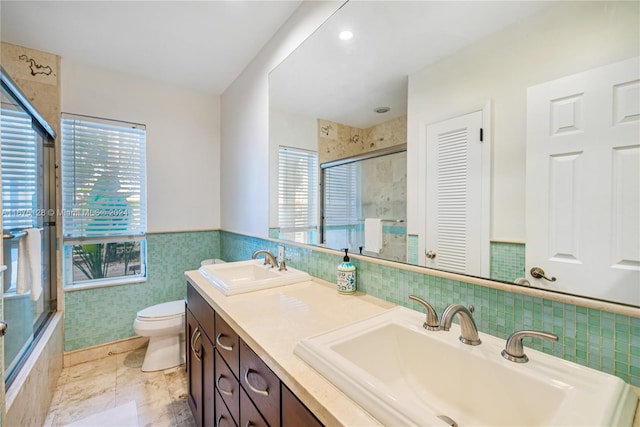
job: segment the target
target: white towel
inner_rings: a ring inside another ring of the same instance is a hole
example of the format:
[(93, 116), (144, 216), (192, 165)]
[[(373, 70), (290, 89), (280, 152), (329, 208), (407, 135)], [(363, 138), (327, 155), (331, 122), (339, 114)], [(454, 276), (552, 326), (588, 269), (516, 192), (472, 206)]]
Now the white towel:
[(18, 267), (16, 291), (17, 294), (23, 294), (31, 290), (30, 299), (34, 301), (38, 300), (42, 293), (42, 255), (41, 234), (39, 229), (35, 228), (25, 230), (27, 234), (21, 237), (18, 243)]
[(365, 218), (364, 231), (365, 238), (365, 242), (364, 249), (370, 252), (379, 253), (382, 247), (382, 223), (381, 219), (377, 218)]

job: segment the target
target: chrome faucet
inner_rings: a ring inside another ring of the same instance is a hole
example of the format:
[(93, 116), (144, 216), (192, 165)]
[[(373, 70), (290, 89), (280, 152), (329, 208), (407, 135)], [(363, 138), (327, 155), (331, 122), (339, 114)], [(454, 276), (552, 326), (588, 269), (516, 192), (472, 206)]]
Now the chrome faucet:
[(506, 347), (501, 353), (504, 358), (513, 362), (520, 363), (525, 363), (529, 360), (524, 351), (522, 339), (529, 337), (540, 338), (558, 342), (558, 336), (554, 334), (540, 331), (528, 330), (515, 331), (510, 335), (506, 342)]
[(263, 254), (264, 256), (265, 262), (264, 260), (264, 265), (270, 265), (273, 267), (279, 267), (278, 261), (276, 259), (269, 251), (265, 250), (258, 250), (253, 253), (252, 258), (253, 259), (257, 259), (258, 255)]
[(426, 301), (414, 295), (410, 295), (409, 298), (410, 299), (418, 302), (426, 308), (427, 314), (426, 320), (423, 324), (424, 329), (431, 331), (436, 331), (440, 330), (440, 327), (438, 319), (438, 315), (434, 308)]
[(477, 327), (472, 315), (473, 306), (470, 306), (471, 310), (460, 304), (451, 304), (446, 307), (442, 314), (439, 325), (441, 330), (449, 331), (454, 316), (458, 314), (460, 324), (461, 332), (459, 339), (462, 342), (469, 345), (478, 345), (482, 342), (479, 337)]

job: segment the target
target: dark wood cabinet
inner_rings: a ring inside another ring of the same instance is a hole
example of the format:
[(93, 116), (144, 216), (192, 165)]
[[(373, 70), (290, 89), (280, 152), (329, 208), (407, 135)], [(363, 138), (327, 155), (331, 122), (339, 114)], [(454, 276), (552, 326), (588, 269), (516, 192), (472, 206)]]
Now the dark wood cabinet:
[(280, 380), (242, 339), (240, 342), (240, 382), (247, 395), (270, 426), (280, 426)]
[(239, 346), (239, 336), (218, 313), (215, 313), (215, 345), (218, 351), (232, 371), (237, 379), (239, 377), (239, 361), (240, 357)]
[[(214, 386), (215, 363), (214, 346), (207, 331), (208, 329), (213, 336), (214, 311), (194, 289), (192, 293), (188, 293), (188, 299), (185, 320), (185, 332), (186, 358), (188, 377), (188, 402), (197, 427), (214, 426), (215, 422), (215, 414), (214, 409), (215, 405)], [(196, 309), (197, 315), (190, 308)]]
[(323, 425), (289, 389), (285, 384), (282, 384), (281, 389), (281, 397), (282, 427), (297, 427), (301, 426), (308, 427), (320, 427)]
[(187, 309), (185, 317), (186, 321), (186, 328), (185, 332), (186, 342), (186, 361), (188, 377), (188, 403), (195, 420), (196, 426), (203, 426), (202, 407), (203, 402), (202, 395), (202, 376), (203, 369), (201, 361), (196, 356), (196, 352), (192, 345), (192, 341), (197, 335), (199, 328), (197, 321), (191, 311)]
[(250, 399), (245, 391), (241, 387), (240, 394), (241, 399), (240, 404), (240, 426), (263, 427), (269, 427), (269, 425), (264, 419), (258, 410)]
[(187, 303), (185, 328), (186, 338), (188, 381), (188, 401), (198, 427), (225, 427), (230, 426), (274, 427), (323, 426), (318, 420), (239, 336), (219, 314), (215, 312), (202, 296), (188, 282), (187, 287)]
[(215, 391), (215, 404), (216, 422), (215, 427), (236, 427), (237, 425), (233, 419), (220, 394), (218, 391)]
[(218, 351), (216, 351), (215, 388), (224, 402), (231, 416), (236, 423), (240, 420), (240, 389), (238, 380), (235, 376)]

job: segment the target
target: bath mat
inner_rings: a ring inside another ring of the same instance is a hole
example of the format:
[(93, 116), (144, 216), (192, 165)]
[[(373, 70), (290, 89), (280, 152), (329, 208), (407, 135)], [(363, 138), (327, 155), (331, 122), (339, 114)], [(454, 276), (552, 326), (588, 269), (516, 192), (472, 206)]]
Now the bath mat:
[(135, 401), (132, 401), (125, 404), (94, 414), (83, 419), (66, 425), (65, 427), (97, 427), (95, 426), (106, 427), (110, 426), (117, 427), (138, 427), (137, 407)]

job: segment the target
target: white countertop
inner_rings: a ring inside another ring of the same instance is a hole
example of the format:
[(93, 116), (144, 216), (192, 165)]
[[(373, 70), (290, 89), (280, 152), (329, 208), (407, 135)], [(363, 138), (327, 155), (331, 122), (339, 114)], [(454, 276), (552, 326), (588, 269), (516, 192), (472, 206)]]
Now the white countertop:
[[(378, 421), (292, 352), (299, 340), (379, 313), (396, 305), (357, 291), (356, 295), (342, 295), (337, 292), (335, 285), (320, 279), (227, 297), (216, 289), (197, 271), (190, 271), (185, 273), (188, 280), (213, 308), (265, 362), (314, 414), (327, 426), (341, 425), (346, 426), (381, 426)], [(640, 407), (636, 414), (634, 427), (640, 427)]]

